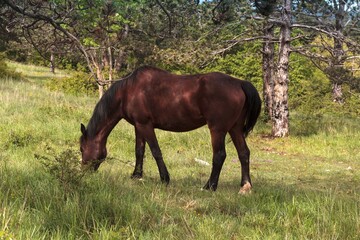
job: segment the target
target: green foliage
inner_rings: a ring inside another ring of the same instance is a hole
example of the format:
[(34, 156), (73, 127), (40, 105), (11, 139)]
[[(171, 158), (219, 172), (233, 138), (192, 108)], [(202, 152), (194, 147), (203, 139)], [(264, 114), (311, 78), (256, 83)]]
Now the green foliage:
[(89, 37), (86, 38), (84, 38), (83, 41), (84, 46), (91, 47), (99, 47), (100, 45), (94, 41), (95, 40)]
[(8, 67), (5, 61), (5, 54), (4, 54), (0, 52), (0, 72), (1, 80), (8, 79), (21, 80), (23, 79), (22, 75), (18, 72), (12, 70), (8, 68)]
[(329, 78), (332, 82), (341, 85), (347, 85), (359, 92), (360, 92), (360, 77), (358, 77), (354, 76), (354, 72), (353, 72), (346, 68), (342, 67), (331, 67), (333, 68), (329, 68), (325, 69), (325, 72)]
[(316, 134), (322, 127), (326, 123), (325, 116), (331, 114), (329, 115), (340, 117), (345, 115), (352, 118), (360, 117), (360, 112), (358, 107), (360, 103), (360, 93), (355, 91), (348, 85), (343, 85), (344, 98), (346, 99), (345, 103), (340, 105), (332, 101), (331, 92), (331, 81), (327, 78), (325, 74), (315, 67), (309, 60), (302, 56), (293, 53), (291, 57), (290, 82), (289, 87), (289, 106), (292, 111), (292, 117), (290, 114), (290, 119), (292, 134), (299, 135), (307, 135)]
[(261, 43), (248, 43), (243, 45), (235, 51), (236, 53), (226, 55), (215, 62), (205, 69), (208, 71), (218, 71), (229, 74), (241, 79), (250, 81), (255, 85), (258, 90), (262, 89), (262, 64), (261, 60), (262, 58), (260, 53)]
[(51, 90), (55, 91), (59, 91), (72, 94), (75, 95), (84, 95), (84, 94), (93, 96), (96, 94), (97, 86), (95, 82), (88, 76), (90, 75), (83, 73), (79, 72), (74, 75), (69, 77), (61, 78), (54, 78), (47, 82), (46, 86)]
[(67, 149), (57, 153), (54, 148), (49, 146), (45, 146), (44, 149), (40, 149), (47, 155), (41, 154), (35, 154), (34, 157), (41, 162), (45, 169), (59, 184), (63, 190), (65, 197), (77, 190), (81, 187), (81, 180), (86, 173), (85, 169), (81, 169), (79, 160), (80, 158), (79, 152), (72, 149)]
[(312, 64), (309, 60), (302, 56), (294, 54), (292, 54), (290, 59), (291, 63), (290, 75), (289, 92), (289, 102), (290, 108), (297, 111), (301, 111), (305, 113), (310, 113), (312, 112), (316, 114), (323, 108), (327, 105), (331, 103), (329, 100), (328, 95), (331, 91), (331, 86), (330, 82), (326, 76)]
[(15, 239), (13, 235), (12, 234), (7, 232), (8, 231), (0, 231), (0, 239), (5, 240), (10, 240)]
[(30, 132), (17, 132), (11, 131), (8, 137), (8, 138), (5, 139), (5, 143), (4, 146), (6, 149), (13, 148), (19, 148), (28, 146), (28, 145), (33, 143), (35, 140), (34, 135)]

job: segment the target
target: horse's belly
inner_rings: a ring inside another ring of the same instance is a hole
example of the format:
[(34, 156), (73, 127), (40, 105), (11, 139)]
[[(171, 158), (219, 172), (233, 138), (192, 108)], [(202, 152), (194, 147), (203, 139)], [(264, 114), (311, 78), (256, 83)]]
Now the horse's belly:
[(184, 116), (177, 114), (173, 114), (175, 115), (168, 114), (169, 117), (158, 119), (154, 119), (153, 125), (156, 128), (169, 131), (178, 132), (184, 132), (193, 130), (198, 128), (206, 124), (206, 120), (201, 116), (189, 116), (191, 115)]

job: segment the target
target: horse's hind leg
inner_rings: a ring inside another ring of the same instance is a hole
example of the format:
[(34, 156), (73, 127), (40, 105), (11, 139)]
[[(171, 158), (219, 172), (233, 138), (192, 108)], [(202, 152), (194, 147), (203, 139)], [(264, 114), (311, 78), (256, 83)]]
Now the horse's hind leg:
[(217, 188), (219, 178), (220, 174), (224, 161), (226, 157), (225, 144), (225, 140), (226, 132), (220, 131), (210, 130), (211, 132), (212, 146), (213, 150), (213, 154), (212, 169), (210, 177), (208, 181), (203, 188), (209, 190), (213, 190), (214, 192)]
[(241, 126), (237, 125), (229, 131), (231, 137), (237, 151), (238, 155), (241, 165), (242, 170), (241, 183), (241, 188), (239, 192), (239, 193), (244, 194), (251, 191), (252, 183), (251, 185), (250, 172), (250, 165), (249, 161), (250, 155), (250, 151), (246, 143), (244, 134)]

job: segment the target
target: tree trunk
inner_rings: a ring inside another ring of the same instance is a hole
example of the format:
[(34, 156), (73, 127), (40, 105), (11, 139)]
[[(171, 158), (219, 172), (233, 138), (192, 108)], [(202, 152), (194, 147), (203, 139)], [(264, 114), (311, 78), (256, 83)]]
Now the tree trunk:
[(109, 70), (109, 77), (110, 85), (113, 80), (113, 55), (111, 49), (111, 47), (108, 47), (107, 50), (108, 52), (109, 64), (108, 68), (109, 66), (108, 72)]
[(332, 93), (333, 101), (340, 104), (344, 102), (343, 98), (342, 89), (341, 73), (344, 66), (344, 57), (343, 42), (339, 38), (342, 34), (344, 26), (344, 18), (345, 12), (344, 8), (345, 8), (346, 1), (342, 0), (338, 0), (338, 2), (334, 1), (334, 6), (336, 10), (335, 17), (335, 22), (336, 36), (333, 38), (334, 42), (334, 49), (333, 56), (334, 60), (331, 63), (330, 69), (332, 68), (336, 74), (333, 76), (329, 76), (332, 81)]
[(274, 82), (273, 78), (274, 74), (274, 45), (273, 41), (274, 33), (274, 25), (265, 21), (264, 28), (264, 35), (265, 37), (263, 45), (263, 62), (262, 66), (263, 70), (263, 90), (264, 108), (264, 112), (267, 120), (271, 120), (272, 116), (273, 108), (274, 86)]
[(99, 95), (99, 100), (104, 94), (105, 90), (103, 85), (98, 85)]
[(50, 60), (50, 69), (51, 73), (55, 74), (55, 60), (54, 56), (53, 51), (51, 51)]
[(274, 91), (273, 114), (273, 122), (272, 133), (274, 137), (283, 137), (288, 136), (289, 132), (289, 117), (288, 96), (288, 92), (289, 74), (288, 70), (289, 62), (290, 51), (291, 33), (291, 22), (290, 18), (291, 14), (291, 0), (284, 0), (283, 8), (282, 13), (282, 20), (283, 22), (280, 29), (280, 36), (279, 57), (276, 76), (274, 80)]
[(99, 84), (98, 82), (99, 98), (100, 99), (102, 97), (105, 91), (104, 86), (103, 84), (104, 80), (102, 73), (98, 66), (96, 66), (96, 70), (97, 78), (100, 82)]
[(344, 102), (343, 98), (342, 89), (342, 85), (337, 83), (333, 83), (332, 86), (332, 97), (334, 102), (341, 104)]

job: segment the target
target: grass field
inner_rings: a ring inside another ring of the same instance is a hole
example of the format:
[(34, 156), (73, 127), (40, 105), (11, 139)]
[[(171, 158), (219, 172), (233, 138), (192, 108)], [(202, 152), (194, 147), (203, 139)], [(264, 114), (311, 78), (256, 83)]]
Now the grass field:
[[(193, 159), (197, 158), (211, 163), (211, 151), (209, 134), (206, 127), (187, 133), (173, 133), (157, 131), (159, 142), (171, 176), (171, 181), (168, 187), (161, 185), (155, 163), (147, 148), (144, 168), (145, 174), (143, 182), (130, 179), (134, 164), (134, 130), (127, 122), (121, 121), (111, 134), (108, 143), (109, 156), (96, 173), (83, 175), (79, 167), (79, 150), (80, 122), (87, 123), (98, 99), (91, 97), (77, 97), (47, 90), (42, 83), (53, 77), (46, 68), (29, 67), (12, 63), (11, 67), (19, 69), (30, 81), (14, 81), (10, 79), (0, 79), (0, 239), (207, 239), (360, 239), (360, 119), (325, 116), (312, 134), (301, 135), (300, 129), (307, 126), (293, 125), (292, 129), (298, 134), (282, 139), (273, 139), (266, 137), (270, 130), (269, 126), (260, 122), (253, 133), (248, 138), (248, 144), (251, 150), (251, 171), (254, 189), (251, 194), (245, 196), (237, 194), (240, 187), (240, 165), (229, 137), (227, 141), (227, 159), (223, 168), (217, 192), (200, 191), (210, 173), (211, 167), (199, 164)], [(61, 77), (67, 74), (59, 72), (56, 76)]]

